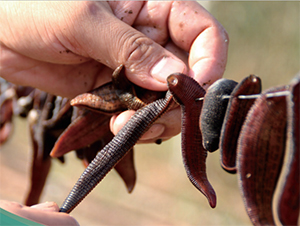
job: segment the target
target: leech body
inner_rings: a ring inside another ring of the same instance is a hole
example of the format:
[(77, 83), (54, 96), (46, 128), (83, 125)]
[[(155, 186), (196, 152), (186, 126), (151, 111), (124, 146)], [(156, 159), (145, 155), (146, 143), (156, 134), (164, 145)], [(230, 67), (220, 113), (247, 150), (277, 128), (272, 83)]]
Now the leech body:
[(215, 192), (207, 178), (205, 161), (206, 163), (207, 152), (202, 145), (202, 135), (199, 126), (199, 119), (202, 107), (202, 101), (196, 101), (197, 97), (204, 96), (206, 91), (193, 79), (183, 74), (174, 74), (169, 76), (167, 80), (168, 82), (169, 89), (173, 95), (175, 100), (180, 104), (182, 112), (182, 150), (183, 161), (188, 177), (194, 186), (204, 194), (207, 198), (211, 207), (214, 208), (216, 205), (216, 196)]
[(126, 109), (125, 105), (120, 101), (114, 89), (113, 83), (109, 83), (105, 84), (99, 88), (97, 88), (88, 93), (85, 93), (78, 96), (71, 100), (70, 103), (73, 106), (80, 107), (84, 107), (89, 109), (95, 111), (103, 113), (114, 114), (121, 111)]
[(83, 173), (62, 205), (59, 211), (70, 213), (79, 203), (104, 177), (122, 158), (134, 145), (138, 140), (146, 131), (153, 122), (165, 112), (167, 111), (172, 104), (172, 96), (168, 91), (164, 99), (160, 99), (152, 103), (137, 111), (121, 130), (117, 134), (97, 155)]
[(280, 91), (286, 90), (286, 86), (267, 90), (258, 98), (252, 106), (246, 118), (246, 120), (242, 128), (238, 143), (237, 169), (240, 189), (243, 197), (247, 212), (251, 220), (254, 225), (275, 225), (272, 210), (273, 196), (278, 179), (281, 170), (283, 157), (285, 148), (286, 130), (286, 101), (284, 96), (269, 98), (266, 97), (267, 93), (274, 93)]
[(288, 122), (287, 136), (289, 145), (285, 155), (285, 165), (283, 166), (284, 170), (281, 174), (283, 180), (279, 187), (279, 198), (276, 204), (277, 209), (276, 209), (278, 217), (282, 225), (297, 225), (298, 219), (299, 218), (300, 202), (300, 139), (299, 141), (300, 135), (300, 74), (292, 81), (290, 88), (290, 94), (287, 98), (288, 110)]
[[(57, 157), (61, 156), (70, 151), (82, 148), (95, 142), (101, 137), (110, 130), (109, 125), (110, 116), (93, 112), (93, 111), (86, 110), (81, 114), (74, 120), (71, 123), (64, 131), (56, 142), (52, 150), (50, 155), (53, 157)], [(88, 127), (87, 125), (93, 125)]]
[(221, 130), (228, 102), (228, 99), (221, 98), (225, 95), (229, 95), (233, 90), (237, 84), (235, 81), (226, 79), (219, 79), (209, 87), (205, 95), (204, 99), (202, 112), (200, 118), (200, 128), (202, 132), (203, 141), (203, 145), (205, 149), (211, 152), (216, 151), (219, 147), (219, 143)]
[(255, 100), (254, 98), (240, 100), (239, 97), (243, 95), (244, 96), (252, 96), (256, 95), (261, 92), (261, 81), (257, 76), (251, 75), (241, 81), (234, 89), (230, 95), (231, 97), (229, 100), (221, 131), (220, 138), (220, 143), (221, 165), (226, 172), (235, 173), (236, 171), (236, 155), (237, 143), (241, 128), (243, 124), (249, 110)]

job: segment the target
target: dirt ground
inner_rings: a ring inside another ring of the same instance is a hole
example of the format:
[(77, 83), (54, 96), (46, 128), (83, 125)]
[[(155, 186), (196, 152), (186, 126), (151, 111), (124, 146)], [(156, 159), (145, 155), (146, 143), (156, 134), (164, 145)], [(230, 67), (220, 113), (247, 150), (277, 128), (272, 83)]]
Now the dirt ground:
[[(160, 145), (137, 145), (135, 153), (135, 160), (138, 177), (136, 186), (132, 194), (128, 194), (123, 183), (115, 171), (110, 172), (107, 176), (92, 192), (72, 213), (81, 225), (223, 225), (251, 225), (245, 210), (239, 190), (236, 175), (231, 175), (222, 170), (219, 163), (219, 151), (209, 155), (207, 163), (208, 177), (217, 194), (217, 206), (214, 210), (210, 208), (205, 197), (193, 187), (186, 175), (182, 161), (180, 147), (180, 137), (178, 136)], [(291, 78), (300, 70), (299, 20), (300, 2), (213, 2), (210, 7), (210, 11), (223, 25), (229, 34), (230, 42), (228, 64), (224, 77), (239, 81), (250, 74), (255, 74), (261, 77), (263, 84), (263, 89), (281, 84), (288, 84)], [(0, 147), (0, 198), (19, 202), (23, 202), (28, 188), (30, 163), (31, 155), (26, 121), (15, 117), (15, 125), (13, 137), (4, 146)], [(54, 159), (51, 171), (41, 201), (54, 201), (61, 204), (84, 169), (82, 163), (76, 159), (74, 153), (66, 155), (66, 163), (62, 164)]]

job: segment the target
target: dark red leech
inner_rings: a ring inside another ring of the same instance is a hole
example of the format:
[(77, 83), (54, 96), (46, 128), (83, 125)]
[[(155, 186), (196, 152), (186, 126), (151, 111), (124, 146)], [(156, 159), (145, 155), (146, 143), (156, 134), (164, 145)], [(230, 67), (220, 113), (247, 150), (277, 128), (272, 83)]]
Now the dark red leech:
[(285, 157), (287, 158), (286, 162), (284, 166), (285, 170), (283, 174), (284, 181), (280, 187), (279, 196), (279, 203), (275, 204), (278, 206), (277, 210), (279, 219), (283, 225), (297, 225), (298, 220), (299, 216), (300, 194), (299, 181), (300, 175), (299, 177), (300, 168), (299, 170), (300, 161), (299, 163), (300, 158), (299, 154), (300, 150), (299, 139), (300, 141), (300, 112), (300, 75), (292, 83), (290, 89), (291, 95), (287, 96), (288, 110), (288, 136), (290, 148), (287, 151)]
[(127, 190), (130, 194), (133, 190), (136, 182), (136, 174), (134, 162), (134, 149), (132, 148), (123, 158), (115, 167), (116, 170), (124, 182), (127, 188)]
[(207, 178), (205, 161), (206, 163), (207, 152), (202, 145), (202, 136), (199, 127), (199, 119), (202, 107), (202, 101), (198, 101), (197, 98), (205, 96), (205, 90), (193, 79), (183, 74), (178, 74), (169, 75), (167, 80), (169, 88), (175, 100), (181, 105), (182, 113), (182, 155), (184, 164), (188, 177), (194, 186), (204, 194), (207, 198), (211, 207), (214, 208), (216, 205), (216, 194)]
[(8, 89), (0, 92), (0, 145), (6, 142), (11, 134), (13, 126), (12, 126), (13, 106), (14, 91), (13, 88), (8, 88)]
[(61, 135), (56, 142), (52, 150), (50, 155), (53, 157), (58, 157), (63, 155), (73, 150), (83, 148), (91, 144), (99, 139), (110, 130), (109, 125), (110, 116), (102, 114), (87, 110), (85, 110), (83, 114), (79, 115), (67, 128)]
[(279, 87), (270, 89), (264, 92), (255, 102), (249, 112), (242, 128), (238, 143), (238, 156), (237, 167), (240, 190), (241, 190), (247, 212), (251, 220), (254, 225), (274, 225), (274, 221), (272, 211), (272, 199), (281, 169), (285, 149), (286, 133), (286, 96), (267, 97), (267, 94), (286, 90), (286, 87)]
[(228, 98), (223, 98), (224, 95), (230, 95), (233, 90), (237, 84), (235, 81), (226, 79), (219, 79), (209, 87), (205, 96), (203, 103), (203, 107), (202, 112), (200, 118), (200, 128), (202, 132), (203, 144), (204, 148), (209, 151), (212, 152), (218, 149), (219, 145), (220, 135), (228, 102)]
[[(49, 156), (50, 151), (51, 151), (57, 138), (60, 134), (63, 129), (70, 123), (71, 115), (71, 110), (70, 106), (61, 105), (58, 103), (67, 103), (64, 101), (57, 101), (57, 97), (54, 96), (41, 91), (35, 90), (34, 97), (33, 109), (29, 113), (28, 117), (31, 139), (32, 143), (33, 155), (31, 170), (31, 182), (29, 191), (25, 201), (25, 204), (29, 206), (38, 203), (50, 169), (51, 163), (51, 159)], [(63, 108), (63, 114), (62, 114), (53, 110), (57, 107), (57, 108)], [(64, 162), (63, 158), (59, 159)]]
[(254, 75), (250, 75), (241, 81), (234, 89), (230, 95), (230, 97), (225, 116), (224, 121), (221, 132), (220, 143), (221, 165), (226, 171), (232, 173), (236, 173), (236, 155), (237, 143), (241, 128), (243, 124), (247, 114), (250, 108), (253, 104), (256, 98), (248, 99), (241, 99), (237, 96), (242, 95), (248, 95), (257, 94), (261, 92), (261, 80)]
[[(40, 117), (40, 112), (38, 113), (37, 109), (33, 109), (29, 112), (29, 116), (28, 118), (30, 135), (32, 148), (32, 160), (30, 172), (30, 187), (25, 199), (24, 204), (28, 206), (30, 206), (38, 203), (44, 187), (48, 174), (50, 170), (51, 163), (51, 159), (49, 158), (44, 159), (38, 158), (38, 152), (39, 150), (38, 143), (36, 140), (35, 135), (36, 127), (38, 126), (38, 122)], [(34, 119), (32, 115), (36, 115)]]

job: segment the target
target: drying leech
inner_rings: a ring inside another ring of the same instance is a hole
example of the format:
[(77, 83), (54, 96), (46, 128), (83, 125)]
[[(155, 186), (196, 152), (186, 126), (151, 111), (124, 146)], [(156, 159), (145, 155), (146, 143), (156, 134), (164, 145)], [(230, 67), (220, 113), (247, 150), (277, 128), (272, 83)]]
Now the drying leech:
[(285, 159), (283, 169), (284, 169), (281, 175), (282, 180), (280, 182), (277, 202), (275, 206), (277, 207), (276, 209), (278, 217), (280, 221), (283, 225), (297, 225), (299, 215), (300, 205), (300, 168), (300, 146), (299, 142), (300, 134), (300, 73), (292, 82), (289, 89), (291, 93), (287, 96), (288, 116), (288, 120), (287, 137), (289, 145), (285, 155)]
[(216, 151), (219, 147), (219, 139), (222, 126), (227, 106), (228, 102), (228, 99), (221, 98), (225, 95), (230, 95), (232, 91), (237, 84), (235, 81), (226, 79), (219, 79), (209, 87), (203, 101), (203, 107), (202, 112), (200, 118), (200, 128), (202, 132), (203, 141), (203, 145), (205, 149), (211, 152)]
[[(95, 142), (107, 133), (110, 132), (109, 125), (110, 116), (108, 115), (97, 113), (93, 111), (85, 110), (79, 114), (77, 118), (73, 120), (70, 124), (64, 131), (57, 140), (52, 150), (50, 155), (53, 157), (58, 157), (63, 155), (73, 150), (83, 148)], [(93, 126), (86, 126), (91, 125)]]
[(286, 87), (279, 87), (267, 90), (255, 101), (248, 114), (242, 128), (238, 143), (237, 168), (240, 188), (247, 212), (251, 220), (254, 225), (275, 225), (272, 210), (273, 196), (278, 179), (281, 170), (285, 147), (286, 135), (286, 96), (278, 96), (268, 97), (270, 94), (286, 90)]
[(216, 196), (215, 192), (207, 178), (206, 171), (206, 162), (207, 152), (202, 145), (202, 135), (199, 126), (199, 119), (202, 107), (202, 101), (198, 101), (197, 98), (205, 96), (205, 91), (194, 79), (182, 74), (172, 74), (167, 78), (169, 89), (173, 95), (176, 102), (180, 104), (182, 113), (182, 131), (181, 140), (183, 161), (188, 177), (194, 186), (204, 194), (207, 198), (211, 207), (214, 208), (216, 205)]
[[(243, 95), (249, 97), (249, 95), (259, 94), (261, 91), (261, 79), (254, 75), (250, 75), (241, 81), (234, 89), (230, 95), (228, 104), (221, 131), (220, 138), (220, 142), (221, 166), (228, 172), (232, 173), (236, 173), (236, 155), (237, 143), (241, 128), (248, 112), (255, 100), (255, 98), (249, 98), (241, 99)], [(227, 98), (224, 95), (223, 98)]]

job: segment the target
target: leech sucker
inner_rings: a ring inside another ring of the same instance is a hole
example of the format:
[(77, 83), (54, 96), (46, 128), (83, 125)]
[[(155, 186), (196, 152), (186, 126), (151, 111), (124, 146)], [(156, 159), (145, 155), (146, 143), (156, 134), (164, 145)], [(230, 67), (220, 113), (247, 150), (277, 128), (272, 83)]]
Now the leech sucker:
[(167, 91), (166, 97), (153, 102), (138, 110), (118, 133), (97, 155), (82, 174), (65, 200), (60, 209), (60, 212), (65, 212), (70, 213), (85, 197), (126, 154), (134, 146), (138, 140), (156, 120), (158, 118), (172, 106), (172, 95)]
[(182, 139), (182, 152), (183, 160), (187, 175), (194, 186), (206, 196), (212, 209), (216, 206), (216, 196), (215, 192), (207, 178), (206, 171), (206, 162), (207, 152), (202, 145), (202, 135), (199, 126), (199, 119), (202, 107), (202, 102), (195, 100), (199, 97), (205, 95), (205, 90), (193, 79), (183, 74), (177, 73), (169, 76), (167, 80), (169, 89), (173, 95), (176, 102), (180, 104), (182, 113), (182, 129), (181, 133)]
[(200, 118), (200, 128), (202, 132), (203, 141), (203, 145), (205, 149), (211, 152), (216, 151), (219, 147), (219, 143), (221, 130), (228, 103), (228, 99), (223, 99), (222, 96), (226, 95), (230, 95), (233, 90), (237, 84), (235, 81), (226, 79), (219, 79), (209, 87), (204, 97), (203, 107)]

